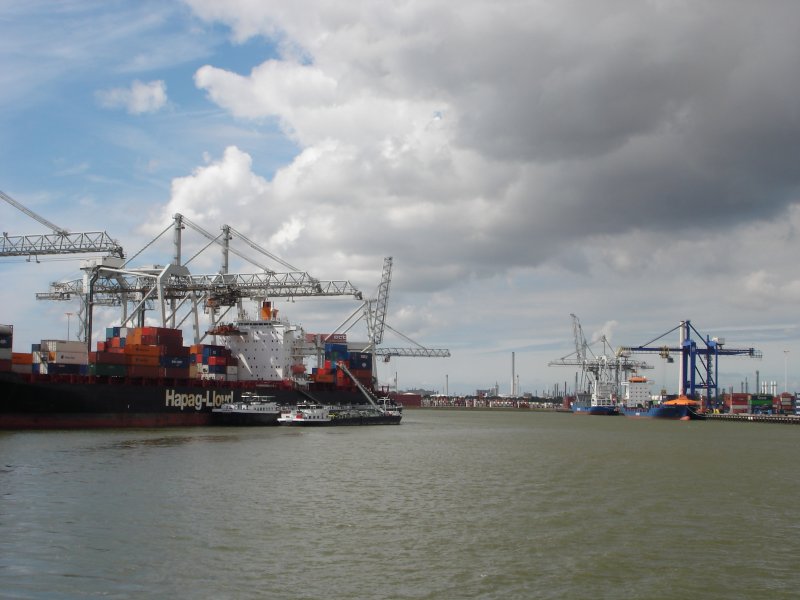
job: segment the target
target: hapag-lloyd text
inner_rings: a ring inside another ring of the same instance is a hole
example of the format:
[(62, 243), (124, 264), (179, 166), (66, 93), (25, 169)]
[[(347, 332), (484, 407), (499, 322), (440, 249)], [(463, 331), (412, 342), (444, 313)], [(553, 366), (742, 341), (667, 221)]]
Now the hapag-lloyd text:
[(214, 408), (219, 408), (222, 404), (234, 401), (234, 394), (232, 391), (228, 393), (221, 393), (211, 390), (199, 393), (180, 393), (173, 389), (167, 389), (165, 403), (167, 407), (173, 407), (183, 409), (189, 409), (202, 410), (203, 407)]

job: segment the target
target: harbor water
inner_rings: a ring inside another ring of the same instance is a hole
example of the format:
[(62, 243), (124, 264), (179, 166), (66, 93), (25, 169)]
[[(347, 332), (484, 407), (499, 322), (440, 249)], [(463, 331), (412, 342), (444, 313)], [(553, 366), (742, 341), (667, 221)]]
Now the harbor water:
[(318, 599), (623, 598), (796, 598), (800, 587), (800, 526), (798, 522), (800, 428), (753, 423), (659, 421), (524, 411), (408, 410), (401, 426), (308, 429), (278, 428), (0, 432), (0, 590), (3, 598), (46, 599), (101, 598)]

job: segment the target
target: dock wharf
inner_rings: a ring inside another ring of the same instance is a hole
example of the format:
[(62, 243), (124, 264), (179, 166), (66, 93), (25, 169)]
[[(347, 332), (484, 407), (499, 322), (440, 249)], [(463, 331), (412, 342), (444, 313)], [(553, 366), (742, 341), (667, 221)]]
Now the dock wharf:
[(759, 414), (714, 414), (710, 413), (705, 415), (706, 420), (736, 421), (745, 422), (756, 422), (771, 423), (794, 424), (800, 425), (800, 415)]

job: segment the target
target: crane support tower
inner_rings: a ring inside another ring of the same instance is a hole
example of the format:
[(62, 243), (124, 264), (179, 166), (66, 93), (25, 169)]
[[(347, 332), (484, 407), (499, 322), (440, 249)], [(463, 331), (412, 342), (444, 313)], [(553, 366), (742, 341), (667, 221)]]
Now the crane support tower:
[[(375, 297), (363, 301), (363, 304), (347, 317), (328, 337), (340, 332), (345, 332), (351, 328), (363, 318), (367, 324), (368, 336), (368, 341), (363, 351), (373, 353), (377, 356), (381, 356), (385, 362), (389, 362), (392, 356), (403, 357), (450, 357), (449, 349), (439, 348), (427, 348), (391, 327), (386, 321), (386, 316), (393, 261), (392, 257), (385, 257), (381, 279)], [(411, 347), (404, 348), (398, 347), (380, 347), (385, 329), (390, 330), (410, 343)]]
[(3, 232), (0, 248), (0, 257), (81, 254), (101, 253), (116, 256), (120, 258), (124, 257), (123, 248), (104, 231), (81, 232), (71, 233), (47, 220), (29, 209), (4, 192), (0, 190), (0, 198), (27, 215), (52, 230), (51, 234), (16, 236), (9, 236), (7, 232)]
[[(619, 396), (621, 384), (631, 374), (643, 370), (652, 368), (652, 366), (642, 361), (632, 360), (630, 353), (618, 352), (613, 352), (609, 341), (604, 334), (592, 344), (586, 340), (580, 320), (573, 312), (570, 316), (572, 320), (575, 351), (558, 359), (549, 361), (548, 366), (572, 366), (580, 368), (580, 381), (576, 380), (575, 394), (588, 393), (588, 389), (595, 384), (603, 384), (609, 386), (613, 390), (613, 394)], [(592, 345), (600, 347), (596, 351), (592, 349)]]

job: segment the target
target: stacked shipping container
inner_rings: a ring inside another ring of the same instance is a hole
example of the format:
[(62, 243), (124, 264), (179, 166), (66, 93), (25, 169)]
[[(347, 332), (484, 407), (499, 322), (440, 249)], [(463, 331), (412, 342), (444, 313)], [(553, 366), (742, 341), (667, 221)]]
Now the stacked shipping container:
[(88, 354), (84, 343), (76, 341), (54, 340), (43, 340), (38, 344), (33, 344), (31, 354), (31, 372), (38, 374), (77, 375), (88, 375)]
[(373, 354), (360, 352), (350, 353), (346, 344), (332, 344), (325, 344), (325, 360), (322, 366), (313, 369), (311, 377), (314, 382), (334, 384), (339, 388), (349, 388), (354, 387), (354, 383), (344, 371), (338, 368), (338, 364), (345, 364), (353, 376), (361, 383), (365, 385), (371, 385), (373, 373)]
[(4, 371), (7, 372), (12, 370), (13, 358), (12, 348), (13, 346), (13, 327), (9, 325), (0, 325), (0, 371)]
[(785, 392), (779, 395), (738, 393), (728, 394), (724, 395), (724, 402), (726, 407), (731, 414), (764, 414), (768, 413), (783, 414), (787, 414), (797, 410), (795, 396), (789, 393)]
[(84, 342), (56, 340), (44, 340), (40, 343), (32, 345), (32, 353), (12, 353), (10, 327), (8, 337), (3, 337), (4, 326), (0, 326), (0, 361), (8, 354), (7, 361), (0, 363), (0, 369), (22, 373), (63, 375), (67, 374), (117, 377), (185, 379), (190, 378), (238, 381), (238, 365), (228, 349), (222, 346), (201, 344), (185, 347), (181, 330), (156, 327), (144, 327), (136, 328), (114, 327), (106, 328), (106, 340), (97, 342), (95, 352), (87, 352)]
[(189, 377), (207, 380), (238, 381), (238, 362), (228, 348), (219, 345), (197, 344), (191, 346), (189, 350), (190, 354)]

